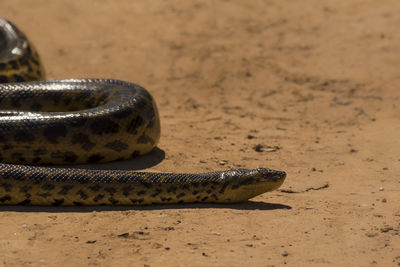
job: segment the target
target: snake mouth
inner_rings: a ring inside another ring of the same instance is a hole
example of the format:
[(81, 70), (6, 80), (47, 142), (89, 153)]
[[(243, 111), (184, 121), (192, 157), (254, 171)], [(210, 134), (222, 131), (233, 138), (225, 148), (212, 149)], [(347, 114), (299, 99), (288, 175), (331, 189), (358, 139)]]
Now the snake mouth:
[(274, 178), (276, 181), (280, 181), (285, 179), (287, 175), (286, 172), (282, 171), (275, 171)]

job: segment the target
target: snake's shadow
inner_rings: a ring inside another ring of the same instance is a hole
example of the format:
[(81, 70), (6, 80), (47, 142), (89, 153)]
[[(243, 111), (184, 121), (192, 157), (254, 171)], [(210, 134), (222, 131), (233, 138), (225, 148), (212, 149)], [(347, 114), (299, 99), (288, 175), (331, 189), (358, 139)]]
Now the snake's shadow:
[[(145, 155), (136, 157), (128, 160), (119, 161), (96, 164), (75, 165), (67, 166), (70, 167), (84, 169), (91, 169), (114, 170), (132, 170), (134, 171), (141, 170), (152, 167), (160, 163), (165, 157), (165, 152), (157, 147), (149, 153)], [(64, 166), (55, 166), (58, 167), (66, 167)]]
[(197, 209), (220, 209), (243, 210), (277, 210), (282, 209), (289, 210), (293, 208), (287, 205), (276, 203), (269, 203), (253, 201), (248, 201), (243, 203), (231, 204), (211, 204), (205, 203), (181, 204), (159, 205), (137, 206), (68, 206), (64, 207), (42, 206), (0, 206), (0, 212), (14, 211), (15, 212), (37, 212), (60, 213), (87, 213), (96, 211), (97, 212), (120, 211), (135, 211), (168, 210)]

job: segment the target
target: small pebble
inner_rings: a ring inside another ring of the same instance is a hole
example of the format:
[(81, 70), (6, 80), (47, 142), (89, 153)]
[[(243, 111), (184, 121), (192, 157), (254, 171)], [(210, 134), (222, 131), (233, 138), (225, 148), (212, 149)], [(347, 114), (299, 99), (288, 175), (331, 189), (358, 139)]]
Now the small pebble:
[(389, 230), (393, 230), (393, 227), (389, 226), (386, 226), (382, 228), (381, 227), (380, 231), (385, 233), (391, 231)]
[(386, 197), (385, 199), (384, 197), (382, 200), (383, 203), (386, 203), (387, 201)]
[(384, 191), (384, 188), (383, 187), (379, 187), (379, 191)]
[(221, 165), (226, 165), (228, 162), (225, 160), (220, 160), (219, 163)]
[(125, 238), (129, 237), (129, 233), (127, 232), (125, 233), (119, 234), (118, 237)]
[(283, 257), (286, 257), (290, 254), (286, 251), (284, 251), (282, 254)]
[(263, 145), (259, 144), (257, 144), (253, 146), (253, 149), (257, 152), (263, 152)]
[(268, 147), (265, 147), (264, 146), (263, 151), (270, 152), (275, 152), (281, 149), (281, 147), (279, 146), (266, 146)]
[(163, 247), (163, 245), (158, 243), (154, 243), (153, 246), (153, 248), (157, 249)]

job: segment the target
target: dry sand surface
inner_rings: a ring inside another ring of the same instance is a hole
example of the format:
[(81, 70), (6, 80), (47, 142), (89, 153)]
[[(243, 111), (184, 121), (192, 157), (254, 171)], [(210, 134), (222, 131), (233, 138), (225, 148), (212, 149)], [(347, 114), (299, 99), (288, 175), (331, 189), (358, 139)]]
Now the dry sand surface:
[(1, 266), (61, 266), (65, 265), (120, 266), (285, 266), (400, 266), (400, 89), (400, 2), (396, 0), (316, 0), (294, 1), (275, 0), (167, 1), (86, 1), (0, 0), (1, 16), (8, 18), (21, 28), (36, 46), (44, 62), (49, 79), (90, 77), (122, 79), (140, 84), (149, 90), (157, 100), (162, 123), (162, 138), (157, 150), (146, 157), (123, 163), (133, 169), (175, 172), (201, 172), (239, 167), (252, 168), (263, 166), (286, 171), (289, 175), (280, 190), (259, 196), (246, 203), (235, 205), (185, 205), (138, 207), (50, 208), (40, 207), (0, 207), (0, 227)]

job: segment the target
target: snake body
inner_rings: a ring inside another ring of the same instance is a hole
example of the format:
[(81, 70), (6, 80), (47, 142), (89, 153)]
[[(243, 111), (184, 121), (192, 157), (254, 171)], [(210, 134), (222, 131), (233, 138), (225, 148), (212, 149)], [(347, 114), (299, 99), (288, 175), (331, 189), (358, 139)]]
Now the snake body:
[(125, 170), (96, 170), (65, 168), (53, 168), (33, 165), (96, 163), (130, 158), (150, 152), (156, 145), (160, 136), (160, 123), (157, 108), (153, 98), (147, 90), (135, 84), (116, 80), (96, 79), (79, 79), (44, 81), (45, 74), (37, 52), (22, 32), (7, 20), (0, 18), (0, 162), (0, 199), (0, 204), (47, 205), (134, 205), (203, 202), (228, 203), (244, 201), (255, 196), (278, 188), (283, 182), (286, 176), (285, 172), (264, 168), (254, 169), (237, 169), (216, 172), (192, 174), (138, 172)]

